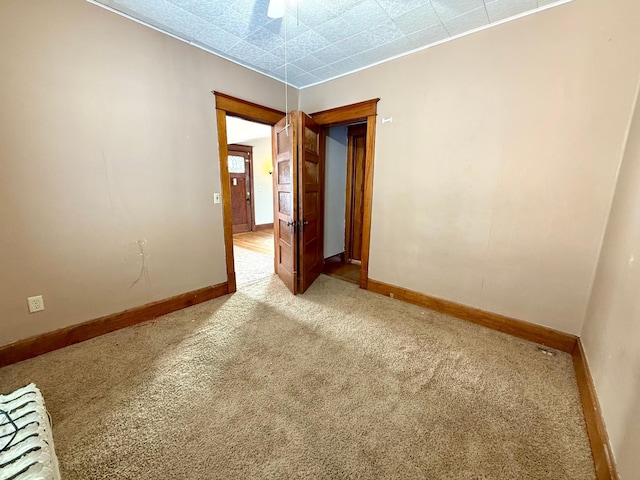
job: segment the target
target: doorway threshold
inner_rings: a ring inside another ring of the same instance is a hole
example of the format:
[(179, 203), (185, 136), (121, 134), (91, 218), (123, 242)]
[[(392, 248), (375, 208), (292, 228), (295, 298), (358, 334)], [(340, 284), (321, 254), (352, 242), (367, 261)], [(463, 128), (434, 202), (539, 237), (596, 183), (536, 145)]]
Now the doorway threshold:
[(353, 263), (345, 263), (342, 258), (342, 254), (339, 254), (332, 257), (325, 259), (323, 274), (355, 284), (359, 284), (360, 278), (360, 265)]

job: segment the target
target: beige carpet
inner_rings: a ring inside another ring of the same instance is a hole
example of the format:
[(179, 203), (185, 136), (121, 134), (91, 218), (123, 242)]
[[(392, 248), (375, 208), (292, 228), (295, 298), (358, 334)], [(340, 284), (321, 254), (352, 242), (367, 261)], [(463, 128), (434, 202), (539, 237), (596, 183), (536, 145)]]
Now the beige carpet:
[(244, 286), (266, 277), (274, 275), (274, 257), (262, 254), (240, 247), (234, 245), (234, 266), (236, 274), (236, 283), (237, 287)]
[(0, 393), (33, 381), (41, 388), (53, 418), (56, 444), (64, 480), (113, 479), (351, 478), (464, 479), (594, 479), (594, 473), (570, 357), (564, 353), (553, 357), (538, 352), (534, 344), (358, 289), (353, 285), (322, 275), (304, 296), (292, 297), (275, 276), (256, 282), (237, 293), (0, 370)]

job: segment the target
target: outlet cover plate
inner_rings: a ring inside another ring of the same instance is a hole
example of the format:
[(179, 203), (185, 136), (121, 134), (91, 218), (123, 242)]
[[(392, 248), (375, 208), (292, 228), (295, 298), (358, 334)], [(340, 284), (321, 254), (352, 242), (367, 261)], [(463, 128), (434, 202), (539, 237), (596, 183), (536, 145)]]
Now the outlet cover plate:
[(44, 310), (44, 305), (43, 298), (41, 295), (38, 296), (29, 297), (27, 298), (29, 310), (30, 313), (33, 313)]

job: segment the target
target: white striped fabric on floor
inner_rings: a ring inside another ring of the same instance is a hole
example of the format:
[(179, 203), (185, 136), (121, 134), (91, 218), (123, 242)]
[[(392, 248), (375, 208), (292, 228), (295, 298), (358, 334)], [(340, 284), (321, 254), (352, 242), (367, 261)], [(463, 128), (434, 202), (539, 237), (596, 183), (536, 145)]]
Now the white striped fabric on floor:
[(50, 421), (41, 392), (33, 383), (6, 395), (0, 395), (0, 480), (60, 480), (60, 476), (57, 458), (55, 454)]

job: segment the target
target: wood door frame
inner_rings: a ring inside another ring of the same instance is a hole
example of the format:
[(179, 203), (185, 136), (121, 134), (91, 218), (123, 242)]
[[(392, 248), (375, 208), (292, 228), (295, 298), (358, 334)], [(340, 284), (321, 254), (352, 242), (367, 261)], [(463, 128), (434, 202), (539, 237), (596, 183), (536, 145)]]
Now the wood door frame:
[(251, 208), (250, 214), (251, 218), (250, 227), (250, 232), (256, 231), (255, 214), (255, 205), (254, 198), (255, 200), (254, 182), (253, 159), (253, 147), (248, 145), (234, 144), (228, 144), (228, 151), (232, 150), (248, 154), (249, 156), (249, 178), (250, 188)]
[(285, 116), (284, 112), (240, 99), (217, 91), (211, 91), (215, 98), (218, 140), (218, 145), (222, 202), (223, 224), (228, 290), (231, 294), (236, 291), (236, 280), (234, 264), (230, 182), (227, 159), (228, 153), (226, 120), (227, 114), (247, 120), (272, 126)]
[(366, 122), (365, 176), (364, 182), (362, 248), (361, 253), (360, 280), (359, 284), (361, 288), (366, 289), (368, 285), (368, 274), (370, 243), (372, 202), (373, 190), (373, 177), (377, 110), (377, 104), (380, 98), (370, 100), (318, 112), (310, 115), (316, 123), (323, 127), (321, 133), (321, 148), (326, 148), (327, 129), (334, 126), (338, 126), (361, 122)]

